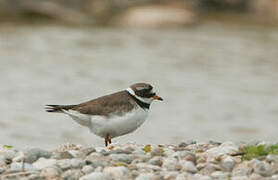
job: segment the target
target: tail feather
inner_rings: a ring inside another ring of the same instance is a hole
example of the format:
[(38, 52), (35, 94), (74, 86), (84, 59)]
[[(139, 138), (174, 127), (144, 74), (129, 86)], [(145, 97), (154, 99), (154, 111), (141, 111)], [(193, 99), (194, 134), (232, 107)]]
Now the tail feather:
[(49, 112), (62, 112), (64, 110), (68, 110), (73, 108), (77, 105), (46, 105), (45, 108), (46, 111)]

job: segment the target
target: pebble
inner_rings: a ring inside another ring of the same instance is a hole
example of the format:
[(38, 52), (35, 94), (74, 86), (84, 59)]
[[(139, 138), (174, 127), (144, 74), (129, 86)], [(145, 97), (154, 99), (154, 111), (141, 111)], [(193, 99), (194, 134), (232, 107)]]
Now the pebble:
[(48, 167), (50, 168), (46, 168), (41, 171), (40, 175), (45, 178), (48, 179), (54, 179), (58, 177), (59, 177), (60, 173), (61, 175), (61, 170), (57, 169), (59, 168), (52, 167)]
[(154, 156), (156, 157), (151, 158), (149, 161), (150, 164), (158, 166), (162, 166), (163, 162), (163, 158), (159, 156)]
[(229, 175), (229, 173), (228, 172), (216, 171), (212, 173), (211, 176), (214, 180), (223, 180), (228, 179)]
[(63, 173), (62, 173), (61, 177), (65, 180), (76, 180), (80, 179), (81, 176), (82, 178), (83, 174), (81, 171), (82, 170), (76, 169), (70, 169), (66, 171)]
[(228, 156), (229, 157), (224, 158), (220, 164), (220, 165), (224, 171), (226, 171), (231, 172), (235, 165), (236, 164), (232, 157)]
[(165, 168), (170, 171), (173, 171), (177, 169), (177, 159), (175, 158), (165, 158), (164, 160), (163, 158), (163, 163), (162, 167)]
[(84, 174), (88, 174), (94, 171), (94, 167), (93, 167), (90, 165), (87, 165), (83, 166), (82, 170), (81, 170)]
[(108, 167), (104, 168), (103, 172), (107, 174), (111, 177), (115, 179), (123, 179), (128, 177), (129, 175), (129, 170), (125, 167), (122, 166), (118, 167)]
[(232, 174), (233, 178), (235, 176), (247, 176), (251, 175), (252, 171), (252, 168), (250, 167), (248, 162), (245, 161), (243, 162), (237, 166), (233, 169)]
[(34, 168), (40, 170), (45, 168), (50, 167), (55, 165), (57, 161), (56, 159), (49, 159), (42, 158), (38, 159), (35, 163), (32, 164)]
[(93, 172), (89, 174), (81, 177), (80, 180), (111, 180), (113, 179), (109, 176), (101, 172)]
[(257, 160), (253, 160), (255, 161), (254, 166), (254, 173), (256, 173), (262, 176), (270, 176), (270, 165), (266, 162)]
[(52, 153), (48, 151), (42, 150), (44, 149), (37, 148), (33, 148), (29, 150), (25, 153), (25, 162), (32, 163), (39, 159), (40, 158), (46, 158), (46, 159), (51, 157)]
[(115, 161), (119, 161), (129, 164), (133, 161), (131, 160), (133, 160), (131, 156), (126, 154), (112, 154), (111, 153), (110, 158)]
[(180, 168), (184, 171), (186, 171), (192, 173), (196, 173), (198, 171), (196, 167), (193, 163), (194, 162), (183, 160), (182, 161), (181, 159), (180, 164), (182, 168)]

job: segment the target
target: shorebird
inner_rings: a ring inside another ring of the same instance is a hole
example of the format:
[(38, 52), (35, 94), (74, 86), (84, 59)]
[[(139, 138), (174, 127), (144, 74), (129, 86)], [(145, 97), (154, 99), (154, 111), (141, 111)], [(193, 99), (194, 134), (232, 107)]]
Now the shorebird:
[(130, 133), (134, 131), (143, 124), (147, 117), (149, 112), (150, 105), (154, 100), (158, 100), (162, 101), (163, 99), (157, 95), (153, 88), (150, 84), (144, 83), (137, 83), (132, 85), (128, 88), (122, 91), (111, 94), (94, 99), (86, 102), (74, 105), (46, 105), (46, 112), (55, 112), (67, 114), (69, 116), (79, 124), (83, 126), (88, 127), (91, 132), (98, 136), (104, 138), (106, 147), (110, 144), (112, 138), (124, 135)]

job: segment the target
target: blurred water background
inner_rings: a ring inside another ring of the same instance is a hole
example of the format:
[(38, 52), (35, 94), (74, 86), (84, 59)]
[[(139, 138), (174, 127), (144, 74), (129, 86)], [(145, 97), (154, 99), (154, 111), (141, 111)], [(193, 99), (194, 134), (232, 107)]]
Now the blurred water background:
[[(10, 12), (13, 8), (7, 1), (1, 0), (0, 5), (1, 18), (0, 31), (0, 144), (7, 144), (19, 147), (37, 147), (52, 148), (67, 142), (97, 146), (103, 146), (103, 140), (90, 133), (88, 129), (82, 127), (63, 114), (51, 114), (44, 111), (44, 104), (71, 104), (78, 103), (123, 89), (136, 82), (149, 82), (158, 90), (158, 94), (165, 99), (162, 103), (153, 103), (147, 121), (134, 133), (114, 139), (114, 142), (121, 143), (135, 141), (140, 144), (154, 143), (158, 144), (177, 143), (191, 139), (201, 141), (218, 140), (251, 141), (256, 140), (277, 141), (278, 113), (278, 60), (278, 34), (277, 17), (278, 6), (265, 6), (261, 9), (252, 3), (251, 13), (249, 3), (247, 14), (245, 4), (240, 1), (226, 1), (226, 4), (218, 1), (199, 1), (207, 6), (205, 10), (188, 1), (180, 1), (188, 5), (182, 12), (171, 9), (178, 7), (169, 4), (142, 6), (143, 14), (140, 10), (141, 6), (136, 4), (116, 17), (101, 14), (104, 10), (92, 15), (83, 14), (72, 6), (70, 11), (66, 8), (61, 16), (54, 8), (63, 8), (63, 4), (54, 6), (56, 1), (44, 1), (48, 10), (37, 10), (34, 1), (26, 0), (33, 8), (26, 5), (15, 8), (16, 14)], [(159, 13), (168, 14), (161, 19)], [(263, 3), (265, 0), (257, 0), (256, 3)], [(265, 17), (260, 15), (264, 12), (268, 12)], [(108, 6), (114, 1), (106, 1)], [(102, 23), (104, 19), (111, 24)], [(277, 9), (271, 11), (267, 7)], [(187, 16), (178, 20), (182, 16)]]

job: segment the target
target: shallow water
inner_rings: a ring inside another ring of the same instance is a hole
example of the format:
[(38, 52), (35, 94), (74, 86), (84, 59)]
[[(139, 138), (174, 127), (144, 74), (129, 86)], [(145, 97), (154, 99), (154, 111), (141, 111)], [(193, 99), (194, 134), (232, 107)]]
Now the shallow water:
[(278, 113), (278, 72), (278, 29), (274, 27), (267, 27), (213, 23), (205, 23), (201, 25), (182, 29), (145, 30), (110, 28), (72, 27), (55, 25), (41, 26), (4, 25), (0, 26), (0, 111), (1, 115), (0, 126), (0, 144), (29, 147), (39, 146), (46, 148), (52, 148), (66, 142), (97, 146), (103, 146), (103, 140), (90, 133), (87, 129), (80, 126), (68, 117), (62, 114), (53, 114), (44, 112), (44, 104), (74, 104), (123, 89), (135, 82), (150, 82), (157, 88), (158, 94), (164, 98), (164, 102), (156, 102), (151, 105), (151, 112), (147, 120), (135, 133), (114, 139), (114, 142), (121, 143), (128, 141), (135, 141), (140, 144), (155, 143), (176, 143), (190, 139), (202, 141), (214, 140), (219, 141), (236, 140), (254, 140), (277, 141)]

